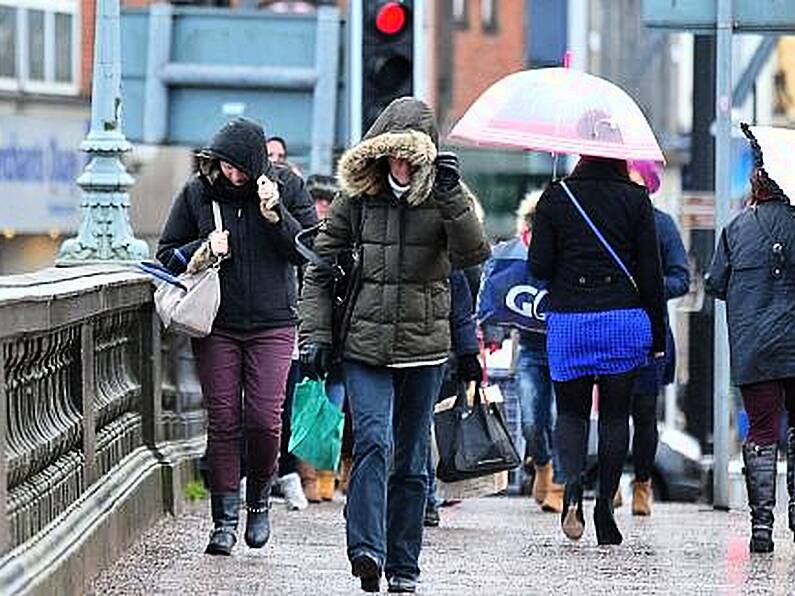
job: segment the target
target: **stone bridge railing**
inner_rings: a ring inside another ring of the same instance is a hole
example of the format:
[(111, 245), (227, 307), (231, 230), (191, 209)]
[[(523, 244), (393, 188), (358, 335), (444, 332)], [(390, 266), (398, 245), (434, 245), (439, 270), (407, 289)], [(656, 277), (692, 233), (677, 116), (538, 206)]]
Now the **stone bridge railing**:
[(122, 267), (99, 266), (64, 269), (52, 269), (33, 274), (0, 278), (0, 456), (0, 505), (6, 514), (0, 516), (0, 593), (79, 593), (97, 570), (114, 559), (137, 535), (161, 515), (179, 509), (182, 483), (192, 472), (190, 464), (203, 447), (204, 416), (187, 340), (175, 337), (162, 341), (160, 323), (153, 310), (151, 285), (147, 278)]

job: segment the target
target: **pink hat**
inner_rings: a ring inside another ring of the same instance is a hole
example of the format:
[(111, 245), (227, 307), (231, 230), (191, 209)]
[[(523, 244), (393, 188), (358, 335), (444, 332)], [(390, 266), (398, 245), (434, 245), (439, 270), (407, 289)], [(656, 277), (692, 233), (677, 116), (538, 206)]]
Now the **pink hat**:
[(645, 160), (640, 160), (636, 161), (628, 161), (628, 168), (631, 172), (633, 170), (640, 175), (650, 195), (655, 193), (660, 189), (662, 168), (658, 162)]

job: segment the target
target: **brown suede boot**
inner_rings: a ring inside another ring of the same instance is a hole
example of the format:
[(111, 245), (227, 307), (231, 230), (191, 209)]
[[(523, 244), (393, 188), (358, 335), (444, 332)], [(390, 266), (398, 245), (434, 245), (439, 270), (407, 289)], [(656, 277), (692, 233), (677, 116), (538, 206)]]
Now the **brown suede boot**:
[(339, 478), (339, 489), (342, 494), (347, 494), (348, 487), (353, 463), (352, 458), (342, 458), (340, 467)]
[(638, 516), (649, 516), (651, 513), (651, 503), (652, 495), (651, 480), (643, 482), (635, 480), (633, 484), (632, 514)]
[(317, 484), (319, 491), (319, 495), (323, 501), (332, 501), (334, 496), (335, 488), (335, 473), (330, 470), (317, 470)]
[(301, 477), (302, 486), (307, 500), (311, 503), (320, 503), (321, 499), (317, 479), (317, 473), (315, 468), (310, 464), (299, 460), (297, 468), (298, 468), (298, 472)]
[(542, 510), (546, 512), (561, 513), (563, 509), (563, 501), (565, 486), (551, 482), (549, 488), (548, 488), (546, 497), (541, 505)]
[(623, 506), (623, 497), (620, 484), (614, 496), (613, 501), (613, 509), (619, 508)]
[(547, 493), (552, 482), (553, 470), (551, 462), (549, 462), (544, 466), (534, 465), (535, 475), (531, 494), (538, 504), (541, 505), (544, 501), (547, 495)]

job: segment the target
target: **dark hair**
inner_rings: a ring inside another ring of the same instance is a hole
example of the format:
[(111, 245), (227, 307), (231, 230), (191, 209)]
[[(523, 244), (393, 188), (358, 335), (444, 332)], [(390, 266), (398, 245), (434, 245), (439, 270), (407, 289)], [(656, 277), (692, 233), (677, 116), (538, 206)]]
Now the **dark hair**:
[(763, 153), (758, 141), (750, 129), (750, 126), (746, 123), (741, 123), (740, 127), (743, 133), (748, 139), (751, 146), (754, 167), (750, 179), (752, 192), (749, 200), (749, 204), (754, 204), (774, 200), (789, 202), (784, 192), (770, 176), (764, 167)]
[(339, 188), (335, 177), (326, 175), (314, 174), (307, 177), (306, 189), (314, 201), (322, 200), (332, 202)]
[(288, 152), (286, 141), (282, 137), (278, 136), (272, 136), (268, 138), (266, 142), (269, 142), (274, 141), (279, 142), (282, 146), (286, 155)]

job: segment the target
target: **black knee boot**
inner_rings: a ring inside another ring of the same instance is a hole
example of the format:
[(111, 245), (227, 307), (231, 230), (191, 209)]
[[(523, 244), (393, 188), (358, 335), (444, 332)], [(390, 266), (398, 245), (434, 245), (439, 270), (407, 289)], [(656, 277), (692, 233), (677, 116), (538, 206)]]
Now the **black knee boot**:
[(246, 488), (246, 498), (247, 518), (244, 538), (247, 545), (252, 548), (262, 548), (270, 538), (270, 528), (269, 513), (270, 505), (269, 498), (271, 490), (271, 479), (264, 481), (249, 477)]
[(623, 542), (623, 537), (616, 524), (613, 512), (613, 498), (606, 497), (597, 498), (594, 510), (594, 522), (597, 538), (598, 545), (619, 545)]
[(787, 484), (789, 500), (788, 503), (788, 520), (789, 528), (795, 535), (795, 427), (789, 427), (787, 435)]
[(767, 553), (772, 552), (774, 547), (772, 536), (774, 517), (776, 481), (777, 445), (759, 446), (753, 443), (744, 443), (743, 448), (743, 455), (745, 466), (745, 475), (749, 504), (751, 511), (752, 534), (749, 548), (752, 553)]
[(211, 493), (211, 512), (214, 525), (205, 553), (213, 555), (230, 555), (237, 539), (236, 534), (238, 522), (240, 503), (240, 497), (238, 492), (230, 492), (226, 493)]

